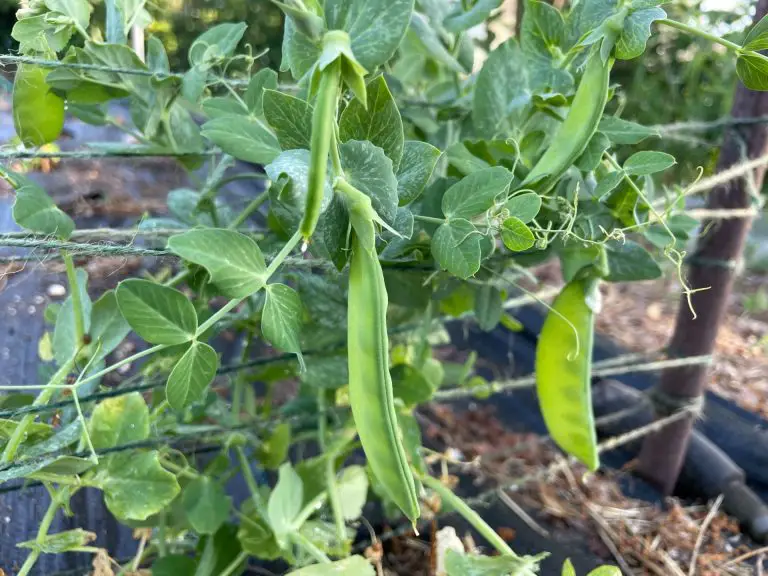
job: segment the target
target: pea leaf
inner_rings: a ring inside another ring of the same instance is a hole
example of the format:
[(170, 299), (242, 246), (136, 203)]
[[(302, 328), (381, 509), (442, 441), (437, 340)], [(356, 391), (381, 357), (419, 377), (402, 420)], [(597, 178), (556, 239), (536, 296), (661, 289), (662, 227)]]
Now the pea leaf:
[(201, 127), (201, 134), (219, 147), (226, 153), (238, 159), (257, 164), (267, 164), (273, 161), (280, 153), (280, 146), (276, 137), (258, 120), (246, 117), (232, 116), (224, 116), (209, 120)]
[(242, 548), (237, 536), (238, 531), (236, 526), (232, 524), (224, 524), (214, 535), (205, 537), (201, 541), (198, 548), (202, 550), (200, 556), (198, 566), (193, 576), (214, 576), (224, 574), (241, 554)]
[(669, 154), (656, 151), (642, 151), (634, 154), (626, 160), (623, 167), (625, 172), (630, 175), (648, 175), (665, 170), (676, 164), (675, 158)]
[(501, 5), (502, 0), (479, 0), (465, 10), (462, 3), (456, 3), (453, 11), (447, 15), (443, 22), (445, 29), (449, 32), (454, 33), (458, 33), (473, 27), (484, 22), (489, 17), (491, 13)]
[(278, 349), (297, 354), (301, 368), (305, 370), (299, 337), (301, 329), (303, 312), (300, 298), (296, 291), (284, 284), (274, 283), (266, 286), (266, 296), (262, 318), (262, 331), (269, 342)]
[(282, 150), (303, 149), (309, 150), (311, 146), (311, 138), (313, 107), (303, 100), (290, 95), (284, 94), (276, 90), (268, 89), (264, 90), (263, 107), (265, 118), (275, 133), (280, 146)]
[(258, 448), (257, 453), (260, 465), (269, 470), (277, 470), (287, 457), (291, 441), (291, 425), (287, 422), (283, 422), (277, 425), (269, 436), (262, 441)]
[(164, 509), (178, 495), (180, 488), (175, 476), (161, 466), (157, 450), (148, 452), (130, 452), (114, 454), (108, 457), (106, 465), (100, 466), (93, 478), (88, 483), (104, 491), (106, 507), (120, 520), (144, 520)]
[(184, 343), (194, 339), (197, 328), (197, 316), (193, 305), (180, 291), (142, 279), (131, 279), (120, 282), (116, 291), (117, 302), (123, 316), (137, 334), (149, 343), (171, 345)]
[(47, 534), (41, 539), (30, 540), (16, 544), (17, 547), (35, 550), (41, 553), (52, 554), (57, 554), (67, 552), (76, 551), (94, 541), (97, 536), (93, 533), (79, 528), (52, 534)]
[(11, 36), (20, 43), (20, 53), (39, 52), (44, 53), (48, 51), (59, 52), (66, 47), (73, 33), (74, 25), (66, 25), (56, 26), (49, 22), (46, 13), (16, 21), (12, 29)]
[(105, 26), (105, 34), (107, 43), (118, 44), (122, 44), (126, 42), (126, 36), (124, 26), (124, 21), (120, 5), (117, 0), (105, 0), (106, 19)]
[(356, 99), (349, 103), (342, 114), (339, 123), (339, 135), (342, 142), (350, 140), (368, 141), (382, 149), (391, 161), (396, 172), (399, 167), (403, 153), (404, 141), (403, 125), (399, 110), (383, 76), (379, 76), (367, 84), (366, 90), (367, 98), (366, 106)]
[(273, 69), (265, 68), (257, 72), (250, 80), (244, 98), (250, 112), (256, 116), (260, 116), (264, 114), (263, 105), (263, 97), (266, 89), (276, 90), (278, 85), (277, 73)]
[(152, 576), (176, 576), (180, 574), (196, 574), (197, 563), (195, 559), (190, 557), (179, 554), (170, 554), (163, 557), (159, 557), (152, 562), (151, 571)]
[(199, 229), (172, 236), (168, 241), (168, 248), (186, 260), (202, 266), (208, 271), (211, 280), (224, 295), (230, 298), (244, 298), (260, 290), (266, 283), (266, 264), (262, 253), (255, 241), (249, 237), (233, 230), (217, 229)]
[(625, 282), (651, 280), (661, 277), (662, 271), (649, 252), (640, 245), (630, 240), (622, 242), (610, 243), (607, 247), (607, 253), (609, 274), (605, 280), (612, 282)]
[(3, 169), (0, 173), (16, 191), (16, 196), (13, 208), (13, 219), (21, 227), (36, 233), (55, 236), (65, 240), (69, 238), (74, 228), (74, 221), (59, 208), (47, 194), (44, 189), (25, 176)]
[(243, 21), (238, 23), (227, 23), (219, 24), (208, 30), (195, 39), (189, 49), (188, 59), (191, 66), (202, 66), (207, 69), (218, 60), (231, 56), (242, 38), (247, 26)]
[(451, 71), (458, 73), (464, 73), (465, 71), (461, 64), (453, 54), (447, 48), (436, 29), (431, 25), (426, 17), (418, 13), (414, 13), (411, 18), (410, 27), (408, 31), (408, 37), (411, 42), (420, 47), (420, 50), (429, 58), (441, 64)]
[[(71, 292), (57, 314), (52, 340), (54, 356), (59, 364), (63, 364), (76, 352), (80, 345), (76, 336), (74, 307)], [(83, 327), (87, 334), (90, 329), (92, 304), (87, 291), (88, 276), (86, 271), (81, 268), (76, 270), (77, 285), (83, 317)]]
[(441, 268), (446, 270), (463, 279), (473, 276), (480, 269), (481, 255), (481, 241), (482, 235), (467, 219), (452, 219), (438, 227), (432, 239), (431, 249)]
[(361, 516), (363, 508), (367, 500), (368, 486), (368, 478), (364, 466), (352, 465), (344, 468), (338, 480), (338, 489), (341, 505), (341, 511), (342, 515), (346, 521), (352, 521), (356, 520)]
[(493, 206), (499, 196), (504, 193), (512, 182), (513, 176), (510, 171), (502, 167), (493, 167), (475, 172), (465, 177), (447, 190), (442, 200), (442, 210), (447, 218), (471, 218), (484, 212)]
[(763, 91), (768, 90), (768, 62), (759, 56), (748, 53), (738, 55), (736, 66), (737, 74), (745, 86), (749, 89), (759, 91)]
[(116, 348), (130, 332), (130, 326), (125, 320), (120, 312), (114, 290), (108, 290), (93, 305), (91, 313), (91, 324), (89, 332), (93, 343), (100, 343), (98, 358), (103, 358)]
[(219, 361), (218, 356), (214, 349), (206, 343), (195, 341), (189, 347), (174, 367), (169, 376), (166, 386), (166, 396), (169, 404), (175, 411), (181, 411), (194, 402), (202, 398), (204, 392), (215, 376)]
[(370, 71), (383, 64), (391, 58), (402, 40), (410, 21), (414, 4), (414, 0), (326, 0), (324, 6), (326, 22), (329, 30), (340, 29), (349, 33), (353, 53), (361, 65)]
[(372, 206), (383, 220), (390, 224), (394, 222), (398, 205), (398, 184), (397, 179), (393, 171), (392, 162), (384, 153), (382, 149), (367, 141), (350, 140), (340, 145), (340, 152), (343, 169), (350, 183), (371, 198)]
[(207, 98), (202, 101), (201, 106), (207, 117), (211, 119), (234, 115), (242, 117), (248, 113), (247, 109), (243, 107), (241, 103), (232, 97), (229, 96), (225, 97), (217, 97)]
[(403, 153), (401, 161), (397, 171), (399, 206), (404, 206), (409, 204), (419, 197), (430, 180), (441, 154), (440, 150), (425, 142), (408, 140), (404, 142)]
[(244, 551), (258, 558), (266, 560), (274, 560), (281, 556), (281, 549), (275, 538), (274, 534), (266, 520), (254, 512), (250, 500), (243, 507), (244, 520), (240, 524), (237, 534), (237, 537)]
[(91, 5), (85, 0), (45, 0), (45, 5), (50, 11), (59, 13), (69, 17), (76, 26), (83, 30), (88, 28), (92, 9)]
[(743, 43), (743, 49), (749, 51), (760, 51), (768, 48), (768, 16), (764, 16), (761, 20), (750, 29)]
[(503, 244), (510, 250), (517, 252), (528, 250), (535, 244), (535, 238), (532, 232), (523, 221), (513, 216), (506, 219), (502, 224), (501, 232)]
[(474, 307), (475, 315), (478, 325), (483, 331), (490, 332), (497, 326), (501, 319), (503, 312), (502, 292), (497, 288), (488, 284), (484, 284), (475, 290)]
[(307, 368), (305, 372), (301, 374), (302, 382), (310, 386), (318, 388), (327, 388), (336, 389), (346, 385), (349, 381), (347, 360), (347, 356), (333, 356), (321, 357), (312, 355), (307, 361)]
[(597, 568), (589, 572), (588, 576), (621, 576), (622, 572), (618, 567), (605, 565)]
[(577, 160), (575, 164), (581, 170), (587, 172), (596, 170), (602, 160), (604, 152), (610, 147), (610, 140), (606, 135), (601, 132), (596, 132), (590, 140), (585, 150)]
[(541, 197), (537, 194), (532, 192), (520, 194), (513, 197), (508, 200), (505, 207), (509, 211), (510, 215), (516, 217), (523, 223), (527, 223), (534, 219), (539, 213), (542, 203)]
[(301, 479), (289, 463), (284, 463), (279, 470), (277, 483), (269, 498), (267, 506), (267, 512), (270, 526), (280, 546), (284, 548), (288, 540), (288, 534), (299, 527), (293, 524), (301, 509), (303, 500), (303, 487)]
[(577, 575), (571, 561), (567, 558), (564, 562), (562, 568), (561, 576), (577, 576)]
[(628, 15), (624, 21), (622, 31), (615, 46), (615, 54), (616, 58), (625, 60), (634, 58), (641, 55), (645, 50), (646, 45), (651, 33), (651, 25), (654, 21), (666, 18), (667, 14), (662, 8), (656, 7), (645, 8), (647, 9), (635, 10)]
[(593, 195), (601, 201), (607, 199), (610, 194), (622, 181), (624, 177), (624, 172), (619, 170), (614, 172), (607, 173), (598, 183), (593, 193)]
[(214, 534), (230, 515), (230, 509), (232, 501), (218, 482), (206, 476), (198, 476), (183, 489), (181, 502), (187, 519), (194, 530), (200, 534)]
[(565, 38), (565, 23), (559, 10), (544, 2), (537, 0), (528, 0), (525, 5), (520, 32), (520, 41), (523, 51), (527, 53), (536, 53), (551, 59), (555, 48), (559, 48), (563, 45)]
[(119, 397), (105, 399), (95, 406), (89, 422), (89, 429), (95, 449), (102, 450), (129, 443), (137, 442), (147, 439), (150, 431), (149, 410), (141, 394), (136, 391)]
[(433, 387), (420, 371), (414, 367), (407, 364), (397, 364), (390, 369), (390, 374), (392, 381), (394, 397), (402, 399), (406, 406), (413, 406), (430, 400), (435, 391)]
[(463, 554), (449, 548), (445, 557), (445, 568), (447, 576), (491, 576), (504, 574), (521, 575), (538, 573), (539, 562), (547, 555), (527, 556), (520, 557), (505, 555), (492, 557), (488, 556)]
[(634, 145), (649, 137), (660, 137), (660, 133), (656, 129), (642, 125), (613, 116), (604, 116), (600, 121), (598, 130), (608, 137), (612, 143), (622, 145)]
[(531, 100), (531, 94), (529, 86), (529, 74), (523, 54), (515, 39), (509, 39), (491, 52), (478, 75), (473, 96), (472, 113), (473, 121), (477, 132), (490, 139), (499, 136), (505, 137), (517, 135), (523, 116), (523, 112)]

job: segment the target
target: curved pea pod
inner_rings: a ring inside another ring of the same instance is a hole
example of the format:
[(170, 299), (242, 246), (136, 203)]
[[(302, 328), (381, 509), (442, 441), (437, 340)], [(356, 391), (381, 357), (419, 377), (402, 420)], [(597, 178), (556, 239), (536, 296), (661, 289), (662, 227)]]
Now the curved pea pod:
[(613, 63), (613, 57), (603, 62), (599, 50), (594, 50), (589, 57), (586, 68), (567, 115), (555, 134), (549, 147), (524, 180), (522, 187), (531, 186), (541, 193), (551, 189), (565, 172), (585, 150), (590, 140), (596, 131), (607, 101), (609, 88), (610, 73)]
[(390, 498), (413, 523), (419, 516), (419, 506), (415, 481), (407, 460), (398, 423), (389, 368), (389, 356), (386, 317), (388, 300), (382, 271), (375, 250), (366, 250), (355, 237), (352, 243), (352, 257), (349, 276), (348, 323), (349, 400), (360, 440), (372, 471)]
[(536, 381), (538, 398), (545, 422), (552, 437), (563, 450), (579, 459), (592, 471), (599, 467), (596, 435), (591, 398), (591, 365), (594, 324), (594, 308), (598, 298), (597, 280), (586, 278), (572, 281), (566, 285), (556, 299), (545, 321), (537, 344), (536, 355)]
[(300, 225), (300, 230), (305, 242), (309, 240), (316, 228), (322, 209), (322, 204), (326, 179), (328, 159), (332, 140), (334, 117), (336, 110), (340, 77), (340, 62), (336, 61), (327, 66), (320, 74), (318, 93), (313, 113), (310, 149), (310, 163), (307, 194), (304, 215)]
[(15, 76), (12, 101), (14, 126), (18, 136), (26, 146), (41, 146), (57, 139), (63, 129), (65, 110), (64, 100), (51, 91), (45, 80), (49, 71), (39, 66), (27, 65), (20, 65)]

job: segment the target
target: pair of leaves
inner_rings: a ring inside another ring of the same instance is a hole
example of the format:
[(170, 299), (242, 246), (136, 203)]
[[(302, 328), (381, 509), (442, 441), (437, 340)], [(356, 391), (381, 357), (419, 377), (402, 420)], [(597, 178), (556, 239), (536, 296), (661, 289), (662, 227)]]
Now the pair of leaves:
[(73, 220), (60, 209), (56, 205), (43, 188), (27, 177), (4, 169), (0, 169), (0, 175), (14, 188), (16, 195), (13, 207), (13, 218), (18, 225), (26, 229), (40, 234), (53, 236), (65, 240), (70, 237), (75, 226)]

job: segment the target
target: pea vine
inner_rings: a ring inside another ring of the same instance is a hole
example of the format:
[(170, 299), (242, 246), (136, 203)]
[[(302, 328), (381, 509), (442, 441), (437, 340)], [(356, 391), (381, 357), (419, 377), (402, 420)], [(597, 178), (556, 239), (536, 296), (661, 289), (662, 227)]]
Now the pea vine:
[[(413, 410), (426, 401), (489, 394), (535, 383), (551, 438), (592, 471), (600, 466), (589, 387), (591, 375), (603, 370), (655, 369), (665, 362), (591, 367), (594, 316), (599, 313), (599, 283), (655, 279), (669, 261), (687, 295), (693, 292), (682, 275), (686, 242), (699, 223), (685, 212), (685, 199), (697, 185), (665, 189), (654, 177), (676, 164), (669, 154), (631, 149), (661, 132), (620, 117), (611, 71), (615, 61), (640, 57), (655, 26), (667, 26), (718, 44), (736, 55), (738, 76), (749, 89), (768, 90), (768, 21), (758, 22), (740, 45), (668, 18), (658, 0), (582, 0), (565, 12), (537, 0), (526, 0), (519, 37), (505, 40), (479, 60), (471, 30), (492, 18), (501, 0), (449, 2), (414, 0), (272, 0), (285, 14), (282, 70), (258, 69), (260, 54), (240, 45), (247, 23), (217, 24), (198, 37), (189, 50), (187, 72), (172, 72), (163, 43), (149, 35), (141, 56), (128, 46), (128, 34), (152, 23), (142, 1), (104, 0), (97, 12), (88, 0), (31, 0), (19, 11), (13, 33), (21, 53), (1, 58), (16, 65), (12, 112), (20, 149), (0, 152), (0, 159), (157, 156), (173, 157), (190, 171), (208, 170), (198, 188), (169, 191), (168, 217), (144, 219), (134, 231), (81, 231), (33, 179), (3, 166), (0, 175), (17, 193), (12, 216), (24, 233), (3, 235), (0, 244), (44, 251), (42, 257), (63, 259), (70, 291), (62, 305), (49, 305), (44, 316), (51, 327), (38, 346), (50, 376), (46, 383), (7, 387), (9, 391), (38, 390), (36, 398), (4, 414), (0, 480), (41, 481), (52, 497), (35, 539), (18, 545), (31, 551), (19, 574), (30, 574), (42, 553), (101, 552), (91, 545), (94, 535), (79, 529), (49, 535), (52, 521), (79, 489), (96, 487), (117, 519), (155, 528), (124, 571), (146, 564), (169, 573), (240, 574), (250, 558), (286, 561), (297, 575), (374, 574), (374, 567), (351, 547), (370, 492), (389, 515), (417, 527), (428, 493), (435, 494), (476, 528), (499, 556), (447, 553), (446, 574), (537, 574), (542, 556), (520, 556), (429, 469)], [(506, 383), (484, 381), (471, 359), (460, 365), (436, 358), (446, 319), (472, 317), (483, 330), (515, 326), (512, 294), (524, 293), (522, 302), (545, 301), (521, 286), (534, 266), (559, 258), (565, 283), (551, 306), (538, 343), (535, 377)], [(127, 279), (92, 302), (86, 272), (75, 259), (100, 254), (172, 257), (183, 263), (178, 274)], [(88, 124), (117, 126), (136, 142), (63, 153), (42, 149), (61, 134), (66, 112)], [(264, 190), (237, 212), (219, 194), (231, 181), (264, 180)], [(243, 355), (236, 367), (223, 366), (211, 342), (226, 329), (239, 335)], [(216, 453), (206, 465), (176, 446), (192, 436), (209, 439)], [(250, 499), (235, 509), (223, 485), (238, 472), (248, 484)], [(105, 390), (103, 377), (139, 362), (140, 370), (114, 390)], [(149, 345), (117, 361), (111, 354), (131, 332)], [(299, 382), (299, 396), (284, 404), (272, 400), (285, 382)], [(310, 442), (320, 454), (299, 460), (289, 458), (289, 448)], [(107, 105), (115, 100), (126, 103), (131, 125), (115, 120)], [(224, 541), (217, 565), (202, 573), (202, 558)], [(368, 463), (343, 465), (359, 444)], [(237, 161), (263, 166), (263, 171), (231, 172)], [(260, 480), (263, 469), (278, 472), (274, 487)], [(254, 360), (255, 353), (271, 348), (282, 353)]]

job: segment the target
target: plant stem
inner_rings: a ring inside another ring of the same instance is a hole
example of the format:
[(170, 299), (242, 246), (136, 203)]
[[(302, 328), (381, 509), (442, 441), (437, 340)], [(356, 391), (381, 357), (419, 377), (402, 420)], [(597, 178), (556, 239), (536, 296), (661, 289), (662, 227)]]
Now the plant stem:
[(166, 526), (167, 520), (165, 511), (162, 511), (159, 515), (159, 522), (157, 528), (157, 540), (158, 556), (161, 558), (167, 555), (166, 536)]
[[(36, 418), (36, 414), (27, 414), (21, 419), (11, 435), (0, 459), (0, 463), (8, 463), (12, 461), (25, 437), (29, 427)], [(66, 377), (75, 364), (76, 355), (73, 355), (68, 361), (63, 364), (51, 378), (47, 384), (40, 392), (34, 402), (32, 406), (41, 406), (47, 404), (50, 400), (57, 387)]]
[(326, 459), (324, 471), (328, 494), (334, 519), (335, 528), (338, 541), (342, 545), (347, 541), (346, 530), (336, 479), (335, 461), (336, 457), (336, 452), (327, 452), (326, 434), (327, 423), (325, 390), (320, 388), (317, 395), (318, 413), (318, 442), (323, 453)]
[(238, 568), (247, 560), (249, 555), (245, 552), (241, 552), (220, 574), (219, 576), (229, 576), (233, 575)]
[[(61, 504), (62, 498), (66, 493), (66, 489), (62, 489), (60, 493), (51, 492), (51, 501), (47, 510), (39, 526), (36, 538), (36, 544), (40, 545), (44, 540), (59, 508)], [(18, 576), (27, 576), (34, 566), (41, 553), (38, 549), (34, 549), (29, 554), (17, 575)]]
[(445, 223), (445, 219), (443, 219), (427, 216), (415, 214), (413, 216), (414, 220), (416, 220), (437, 225), (441, 225)]
[(437, 479), (428, 475), (424, 475), (420, 477), (422, 482), (437, 493), (443, 501), (447, 503), (478, 531), (500, 554), (518, 557), (515, 553), (503, 539), (484, 521), (480, 515), (471, 508), (459, 497)]
[(656, 21), (656, 22), (682, 31), (687, 33), (721, 45), (732, 51), (740, 51), (742, 47), (737, 44), (715, 35), (671, 19), (661, 19)]
[(129, 357), (123, 359), (88, 377), (83, 379), (79, 384), (82, 385), (102, 377), (125, 365), (144, 357), (166, 349), (169, 345), (160, 344), (144, 350)]
[(297, 531), (296, 531), (289, 534), (289, 538), (297, 545), (304, 549), (320, 563), (330, 563), (331, 561), (327, 555), (304, 536)]
[(247, 218), (254, 212), (259, 209), (262, 204), (269, 198), (269, 191), (265, 190), (250, 202), (238, 215), (227, 228), (234, 230), (244, 223)]
[(81, 347), (84, 343), (84, 337), (85, 333), (84, 326), (84, 321), (80, 290), (78, 285), (76, 272), (72, 256), (67, 251), (62, 251), (62, 254), (66, 269), (66, 273), (70, 289), (70, 296), (72, 301), (76, 340), (76, 348)]
[(257, 483), (251, 469), (245, 452), (241, 446), (236, 446), (235, 449), (245, 481), (251, 495), (251, 497), (257, 512), (262, 518), (267, 518), (267, 510)]
[(330, 148), (334, 177), (343, 177), (344, 174), (340, 158), (338, 147), (339, 138), (338, 137), (338, 123), (334, 121), (334, 125), (331, 137), (331, 144)]

